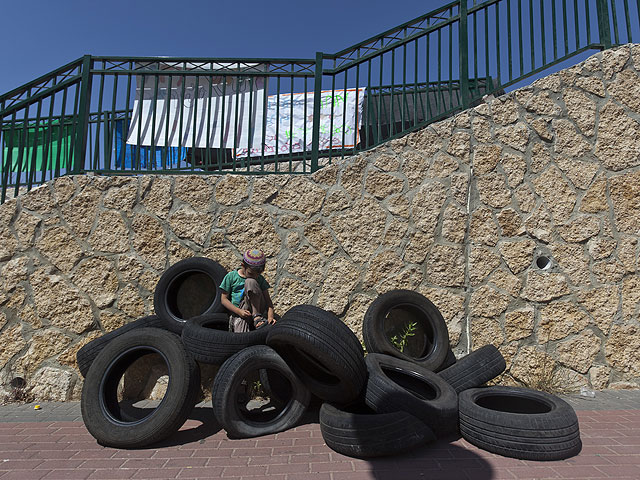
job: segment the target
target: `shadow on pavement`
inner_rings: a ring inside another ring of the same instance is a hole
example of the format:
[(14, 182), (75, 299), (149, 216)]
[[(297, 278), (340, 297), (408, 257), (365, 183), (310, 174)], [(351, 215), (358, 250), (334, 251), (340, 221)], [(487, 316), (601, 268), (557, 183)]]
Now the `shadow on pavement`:
[(143, 448), (144, 449), (155, 449), (167, 447), (178, 446), (201, 441), (219, 432), (222, 428), (214, 417), (212, 409), (207, 407), (195, 407), (189, 415), (188, 420), (194, 420), (202, 423), (193, 428), (183, 428), (170, 437), (162, 441)]

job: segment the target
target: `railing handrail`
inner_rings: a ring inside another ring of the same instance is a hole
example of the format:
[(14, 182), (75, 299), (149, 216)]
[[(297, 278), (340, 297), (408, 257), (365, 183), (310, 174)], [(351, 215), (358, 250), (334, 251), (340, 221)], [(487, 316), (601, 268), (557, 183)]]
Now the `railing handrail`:
[[(274, 159), (277, 171), (279, 158), (287, 161), (310, 160), (311, 172), (319, 168), (318, 158), (327, 156), (329, 164), (334, 149), (367, 149), (467, 108), (485, 95), (501, 91), (587, 50), (608, 48), (625, 41), (633, 41), (638, 32), (635, 16), (638, 12), (629, 9), (626, 0), (623, 18), (615, 0), (590, 0), (580, 4), (570, 0), (540, 0), (539, 5), (518, 0), (454, 0), (438, 8), (334, 53), (317, 52), (315, 58), (266, 58), (118, 56), (84, 56), (0, 96), (0, 131), (6, 143), (0, 147), (11, 152), (16, 147), (6, 141), (18, 127), (49, 125), (56, 119), (73, 118), (73, 165), (65, 173), (77, 173), (104, 168), (105, 173), (114, 171), (101, 155), (111, 147), (114, 136), (121, 138), (132, 124), (127, 123), (133, 116), (131, 96), (139, 95), (132, 83), (132, 77), (152, 78), (156, 85), (171, 78), (208, 76), (238, 80), (265, 77), (266, 93), (260, 94), (261, 112), (276, 97), (274, 138), (278, 138), (280, 107), (280, 99), (293, 94), (302, 96), (307, 119), (307, 95), (314, 95), (308, 109), (321, 111), (321, 97), (330, 88), (336, 95), (354, 86), (366, 93), (355, 94), (368, 99), (360, 108), (373, 116), (359, 124), (358, 112), (349, 128), (366, 137), (344, 142), (346, 128), (343, 122), (342, 143), (334, 147), (334, 110), (322, 114), (332, 122), (322, 126), (322, 143), (319, 114), (307, 125), (303, 119), (295, 128), (306, 133), (297, 137), (302, 153), (293, 153), (293, 119), (287, 130), (286, 144), (277, 140), (266, 148), (264, 139), (241, 146), (234, 140), (215, 143), (207, 125), (206, 143), (196, 143), (195, 120), (190, 139), (179, 134), (178, 150), (245, 149), (234, 157), (239, 163), (231, 169), (236, 173), (257, 162), (263, 165)], [(2, 200), (8, 184), (14, 185), (10, 172), (28, 176), (28, 189), (35, 181), (35, 172), (38, 143), (19, 146), (19, 154), (8, 153), (2, 166)], [(129, 168), (141, 169), (140, 145), (153, 149), (158, 146), (153, 133), (157, 121), (154, 112), (149, 143), (142, 144), (138, 135), (136, 167), (131, 160)], [(222, 132), (243, 128), (253, 136), (250, 113), (248, 126), (240, 127), (237, 108), (233, 127), (222, 127)], [(166, 138), (159, 143), (163, 149), (162, 171), (172, 171), (165, 164), (167, 150), (176, 146)], [(122, 89), (118, 91), (120, 103), (116, 105), (116, 87), (125, 75), (126, 101)], [(116, 111), (127, 126), (115, 133)], [(105, 80), (112, 90), (112, 101), (103, 99)], [(415, 53), (415, 66), (409, 65), (407, 78), (407, 51)], [(522, 27), (523, 10), (530, 23), (529, 31)], [(191, 167), (175, 166), (184, 170), (197, 168), (193, 151)], [(227, 165), (229, 158), (217, 157), (217, 166)], [(418, 46), (422, 53), (420, 76), (418, 76)], [(437, 47), (429, 58), (431, 37)], [(567, 13), (575, 16), (575, 26), (567, 21)], [(165, 132), (169, 131), (168, 113), (165, 126), (157, 124)], [(265, 112), (259, 128), (265, 129), (267, 116)], [(288, 146), (292, 152), (281, 154), (280, 148)], [(372, 64), (377, 69), (373, 83), (371, 77)], [(402, 68), (396, 68), (395, 61), (402, 58)], [(257, 154), (255, 146), (261, 142), (262, 152)], [(285, 118), (293, 118), (293, 103), (291, 99), (290, 115)], [(577, 15), (586, 8), (586, 19)], [(226, 114), (222, 100), (221, 119)], [(529, 45), (532, 49), (529, 56), (524, 52)], [(209, 83), (209, 96), (214, 82), (212, 78)], [(138, 105), (138, 115), (142, 115), (141, 101)], [(92, 104), (98, 105), (98, 111), (91, 111)], [(523, 48), (523, 34), (528, 42)], [(98, 141), (101, 127), (104, 136)], [(181, 113), (179, 131), (183, 129)]]
[(418, 25), (431, 17), (450, 9), (459, 4), (462, 0), (455, 0), (448, 4), (440, 7), (432, 11), (385, 31), (337, 52), (333, 54), (325, 54), (325, 59), (332, 59), (344, 56), (349, 53), (365, 47), (382, 39), (403, 31), (409, 28), (415, 28), (414, 25)]
[(0, 114), (7, 108), (6, 107), (2, 108), (1, 105), (8, 100), (17, 95), (18, 96), (30, 89), (34, 88), (67, 71), (81, 66), (82, 64), (82, 57), (56, 69), (6, 93), (0, 95)]

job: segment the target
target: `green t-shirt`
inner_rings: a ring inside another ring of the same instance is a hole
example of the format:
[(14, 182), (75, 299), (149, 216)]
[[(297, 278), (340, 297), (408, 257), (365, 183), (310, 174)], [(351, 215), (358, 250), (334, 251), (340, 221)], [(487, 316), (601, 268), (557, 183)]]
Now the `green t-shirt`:
[[(239, 307), (243, 297), (244, 293), (245, 278), (239, 275), (238, 270), (233, 270), (226, 275), (221, 282), (220, 289), (227, 293), (233, 305)], [(259, 274), (257, 280), (262, 290), (267, 290), (270, 286), (263, 276)]]

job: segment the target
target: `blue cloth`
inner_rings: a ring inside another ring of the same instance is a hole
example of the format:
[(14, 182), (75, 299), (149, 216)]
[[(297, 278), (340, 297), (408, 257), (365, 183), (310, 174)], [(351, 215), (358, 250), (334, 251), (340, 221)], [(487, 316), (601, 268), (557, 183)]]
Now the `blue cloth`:
[[(166, 148), (166, 155), (164, 167), (163, 166), (163, 153), (164, 147), (157, 147), (153, 150), (151, 147), (132, 145), (126, 143), (127, 134), (123, 134), (124, 124), (124, 120), (117, 120), (115, 129), (116, 133), (116, 168), (122, 169), (124, 163), (124, 169), (131, 169), (136, 170), (140, 169), (149, 170), (177, 167), (181, 160), (185, 158), (186, 148), (170, 147)], [(137, 158), (138, 147), (139, 148), (140, 158), (138, 163)]]

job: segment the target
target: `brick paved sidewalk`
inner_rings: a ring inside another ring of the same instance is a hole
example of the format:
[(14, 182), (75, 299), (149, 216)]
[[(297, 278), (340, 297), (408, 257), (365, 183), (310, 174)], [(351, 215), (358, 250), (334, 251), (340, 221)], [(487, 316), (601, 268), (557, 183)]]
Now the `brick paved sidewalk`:
[(433, 443), (403, 455), (366, 461), (351, 458), (335, 453), (324, 444), (318, 425), (310, 418), (310, 422), (285, 432), (253, 439), (231, 440), (214, 422), (209, 405), (199, 405), (180, 432), (164, 443), (147, 449), (127, 450), (100, 447), (86, 430), (79, 416), (78, 403), (43, 404), (41, 410), (33, 410), (33, 405), (0, 406), (0, 480), (19, 479), (112, 479), (191, 478), (311, 480), (456, 479), (486, 480), (491, 479), (640, 479), (640, 391), (624, 392), (596, 392), (596, 398), (565, 397), (577, 410), (584, 447), (580, 455), (563, 461), (539, 462), (516, 460), (484, 452), (460, 438)]

